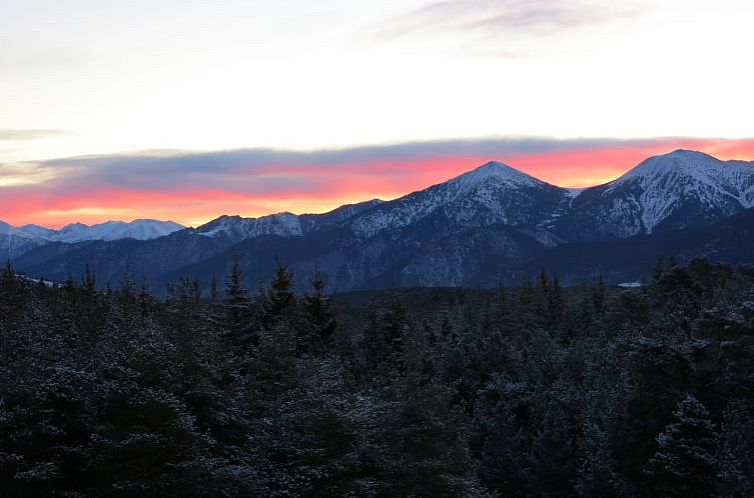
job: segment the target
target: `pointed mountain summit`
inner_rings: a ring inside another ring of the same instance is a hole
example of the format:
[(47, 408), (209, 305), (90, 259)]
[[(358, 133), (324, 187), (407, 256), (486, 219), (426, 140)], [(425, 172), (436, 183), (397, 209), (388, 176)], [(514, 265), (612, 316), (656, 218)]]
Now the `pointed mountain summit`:
[(465, 187), (474, 186), (487, 181), (494, 181), (504, 183), (511, 185), (530, 186), (537, 186), (545, 183), (503, 163), (495, 161), (491, 161), (472, 170), (462, 174), (448, 181), (448, 183), (453, 183)]
[(395, 229), (415, 224), (420, 221), (434, 224), (438, 229), (452, 230), (457, 226), (467, 227), (500, 224), (515, 226), (527, 225), (536, 226), (544, 222), (556, 212), (566, 195), (565, 189), (550, 185), (500, 162), (489, 162), (481, 166), (447, 181), (382, 204), (355, 218), (351, 224), (352, 230), (361, 237), (370, 237), (382, 231)]

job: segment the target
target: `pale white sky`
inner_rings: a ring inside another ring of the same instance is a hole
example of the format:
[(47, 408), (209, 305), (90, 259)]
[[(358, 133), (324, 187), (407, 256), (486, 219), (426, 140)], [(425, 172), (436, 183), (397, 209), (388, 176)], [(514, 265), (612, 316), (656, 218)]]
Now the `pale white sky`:
[(608, 0), (467, 0), (434, 2), (425, 0), (236, 0), (226, 1), (154, 0), (1, 0), (0, 5), (0, 164), (78, 155), (156, 149), (226, 149), (244, 147), (316, 148), (432, 139), (501, 136), (603, 137), (704, 136), (735, 138), (754, 136), (754, 70), (751, 62), (754, 43), (754, 3), (750, 0)]

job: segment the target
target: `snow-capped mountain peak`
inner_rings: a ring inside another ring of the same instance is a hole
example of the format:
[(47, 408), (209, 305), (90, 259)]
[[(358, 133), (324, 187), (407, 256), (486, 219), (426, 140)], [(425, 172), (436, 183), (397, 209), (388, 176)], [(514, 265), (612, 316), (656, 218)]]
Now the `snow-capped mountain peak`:
[(484, 226), (494, 224), (523, 225), (535, 226), (552, 216), (557, 209), (564, 195), (564, 190), (541, 181), (502, 163), (492, 161), (447, 181), (383, 204), (354, 219), (350, 228), (361, 237), (370, 237), (382, 231), (404, 227), (433, 216), (447, 219), (447, 225), (456, 224), (463, 226)]
[(462, 190), (474, 187), (482, 183), (492, 180), (497, 182), (520, 186), (534, 186), (541, 185), (543, 182), (503, 163), (495, 161), (491, 161), (472, 170), (462, 174), (450, 180), (448, 184), (460, 186)]
[(738, 161), (723, 161), (701, 152), (680, 149), (670, 153), (652, 157), (644, 161), (611, 184), (609, 190), (613, 190), (627, 183), (638, 183), (644, 191), (643, 195), (644, 199), (661, 198), (670, 202), (676, 199), (692, 197), (703, 203), (710, 205), (718, 205), (726, 200), (736, 200), (743, 209), (754, 207), (754, 162)]
[(670, 153), (651, 157), (642, 162), (634, 168), (629, 171), (616, 181), (617, 184), (624, 179), (655, 177), (675, 172), (680, 172), (687, 175), (693, 176), (699, 179), (705, 179), (706, 173), (713, 169), (718, 168), (723, 162), (705, 153), (682, 149), (678, 149)]
[(589, 189), (575, 203), (582, 214), (580, 219), (588, 221), (588, 230), (577, 229), (582, 233), (594, 232), (591, 236), (598, 238), (607, 234), (622, 237), (643, 233), (651, 233), (659, 229), (684, 228), (717, 221), (740, 211), (754, 206), (754, 162), (736, 161), (723, 161), (702, 152), (680, 149), (669, 153), (648, 158), (619, 178), (605, 185)]

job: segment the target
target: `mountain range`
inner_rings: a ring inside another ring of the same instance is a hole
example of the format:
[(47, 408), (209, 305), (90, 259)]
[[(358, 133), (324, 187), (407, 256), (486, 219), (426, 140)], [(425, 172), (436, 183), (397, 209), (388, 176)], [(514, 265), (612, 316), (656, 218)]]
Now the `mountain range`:
[(0, 221), (0, 256), (6, 259), (15, 257), (29, 250), (52, 242), (75, 243), (94, 240), (100, 240), (109, 241), (130, 238), (138, 240), (147, 240), (161, 237), (186, 227), (171, 221), (162, 221), (147, 219), (138, 219), (129, 223), (121, 221), (110, 221), (89, 226), (81, 223), (73, 223), (56, 230), (32, 224), (15, 227)]
[(116, 285), (127, 269), (158, 292), (182, 276), (198, 278), (206, 287), (213, 278), (221, 282), (231, 261), (237, 257), (250, 288), (271, 275), (276, 258), (290, 266), (303, 283), (318, 270), (337, 291), (404, 286), (492, 286), (522, 281), (543, 269), (558, 273), (567, 284), (601, 275), (614, 283), (640, 280), (659, 257), (675, 256), (684, 259), (700, 256), (740, 263), (754, 263), (754, 162), (720, 160), (700, 152), (679, 150), (647, 159), (613, 182), (584, 189), (568, 189), (551, 185), (501, 163), (490, 162), (450, 180), (390, 201), (373, 200), (341, 207), (328, 213), (296, 215), (288, 212), (255, 218), (223, 216), (197, 228), (185, 228), (171, 222), (138, 220), (129, 224), (113, 222), (93, 226), (71, 225), (57, 232), (31, 225), (16, 228), (0, 224), (0, 256), (11, 258), (15, 267), (31, 276), (60, 280), (81, 274), (87, 264), (96, 272), (100, 285)]

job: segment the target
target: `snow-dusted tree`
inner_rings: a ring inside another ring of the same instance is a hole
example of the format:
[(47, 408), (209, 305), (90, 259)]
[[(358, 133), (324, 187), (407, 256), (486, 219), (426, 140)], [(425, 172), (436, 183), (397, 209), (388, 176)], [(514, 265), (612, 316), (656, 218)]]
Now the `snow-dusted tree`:
[(301, 345), (313, 349), (322, 351), (330, 349), (337, 326), (336, 320), (331, 307), (330, 296), (326, 294), (324, 278), (317, 272), (311, 283), (313, 289), (302, 298), (302, 307), (303, 317)]
[(646, 471), (650, 477), (655, 490), (663, 497), (707, 497), (711, 495), (717, 470), (717, 461), (716, 452), (717, 434), (706, 407), (694, 396), (690, 394), (679, 402), (673, 413), (673, 420), (656, 439), (658, 448), (654, 456), (649, 460)]
[(214, 316), (212, 320), (221, 328), (221, 335), (224, 339), (237, 354), (242, 355), (252, 348), (257, 340), (257, 331), (252, 318), (251, 300), (249, 299), (248, 292), (242, 284), (243, 275), (238, 257), (234, 254), (232, 258), (230, 270), (226, 278), (225, 287), (225, 298), (219, 309), (219, 316)]
[(751, 433), (754, 428), (754, 419), (748, 414), (746, 404), (742, 399), (729, 403), (724, 412), (720, 438), (717, 451), (719, 469), (716, 496), (723, 498), (744, 498), (754, 496), (754, 462), (751, 451), (754, 440)]
[(261, 325), (268, 329), (272, 329), (282, 321), (292, 322), (295, 307), (297, 301), (293, 286), (293, 273), (289, 270), (287, 266), (278, 261), (275, 270), (273, 277), (269, 285), (257, 298), (260, 310), (259, 311)]
[(403, 339), (409, 321), (405, 307), (398, 293), (391, 293), (387, 298), (370, 310), (369, 317), (363, 336), (361, 356), (366, 369), (372, 378), (377, 371), (382, 375), (386, 375), (400, 367), (399, 363), (404, 350)]

